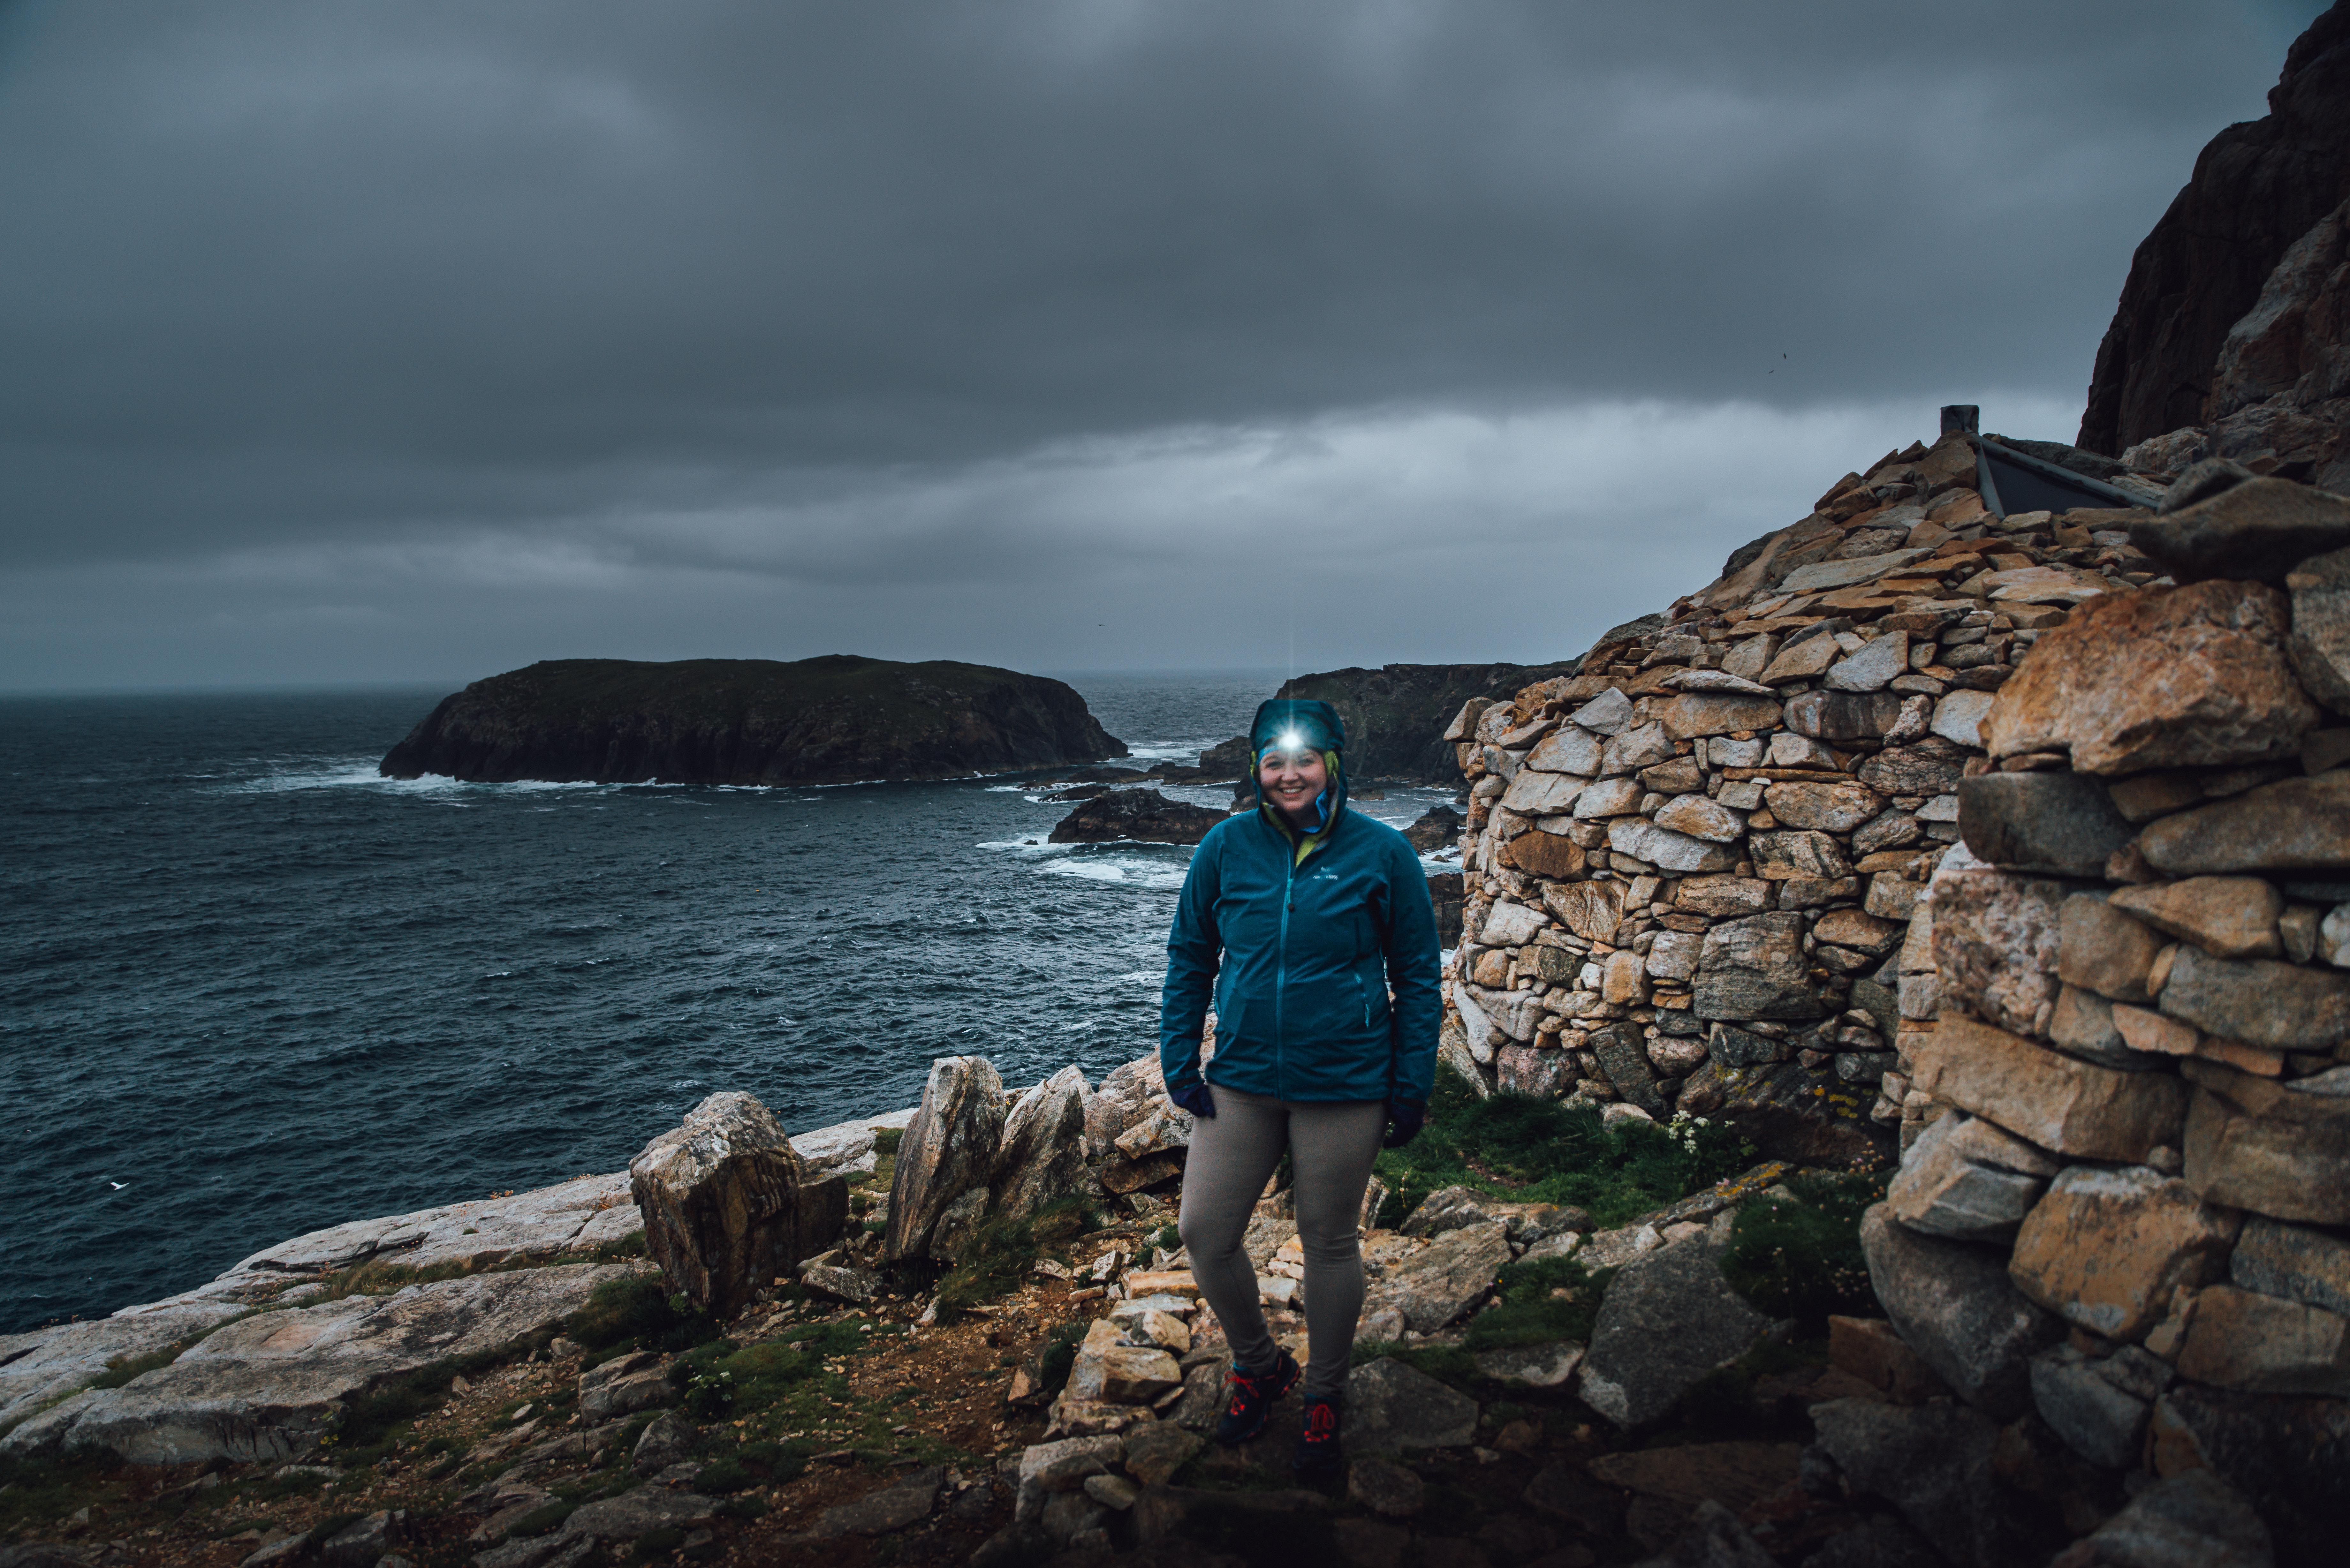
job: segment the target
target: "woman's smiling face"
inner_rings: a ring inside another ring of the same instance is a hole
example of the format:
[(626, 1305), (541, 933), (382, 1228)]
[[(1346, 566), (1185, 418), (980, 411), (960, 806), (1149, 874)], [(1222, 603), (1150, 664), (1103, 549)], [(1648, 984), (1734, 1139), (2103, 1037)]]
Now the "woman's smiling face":
[(1295, 820), (1310, 816), (1313, 805), (1328, 783), (1327, 766), (1322, 755), (1310, 747), (1302, 745), (1286, 749), (1276, 747), (1266, 752), (1259, 763), (1258, 777), (1264, 797)]

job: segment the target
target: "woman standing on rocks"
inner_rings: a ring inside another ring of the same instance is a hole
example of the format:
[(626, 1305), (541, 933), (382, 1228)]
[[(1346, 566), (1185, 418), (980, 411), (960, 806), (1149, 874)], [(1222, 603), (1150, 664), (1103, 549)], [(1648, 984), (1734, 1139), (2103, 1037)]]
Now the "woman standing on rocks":
[[(1295, 1466), (1308, 1480), (1332, 1480), (1342, 1467), (1337, 1419), (1364, 1293), (1357, 1225), (1377, 1149), (1403, 1145), (1420, 1130), (1431, 1085), (1440, 1017), (1440, 953), (1430, 892), (1417, 855), (1398, 830), (1347, 807), (1343, 723), (1326, 702), (1273, 700), (1259, 707), (1249, 738), (1259, 806), (1212, 827), (1193, 856), (1171, 928), (1162, 1008), (1160, 1058), (1170, 1099), (1196, 1117), (1185, 1173), (1179, 1230), (1201, 1294), (1223, 1326), (1234, 1356), (1230, 1401), (1215, 1435), (1219, 1443), (1241, 1444), (1263, 1431), (1270, 1407), (1303, 1379), (1305, 1410)], [(1255, 1271), (1242, 1244), (1253, 1210), (1284, 1152), (1291, 1154), (1296, 1220), (1304, 1255), (1308, 1366), (1274, 1344), (1259, 1304)], [(1203, 1071), (1201, 1041), (1212, 991), (1218, 1024), (1215, 1055)]]

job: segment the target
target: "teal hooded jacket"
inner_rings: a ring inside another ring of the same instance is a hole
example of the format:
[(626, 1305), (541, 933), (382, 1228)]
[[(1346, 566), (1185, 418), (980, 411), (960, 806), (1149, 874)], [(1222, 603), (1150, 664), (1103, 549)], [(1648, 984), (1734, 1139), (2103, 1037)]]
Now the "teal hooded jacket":
[[(1261, 706), (1250, 737), (1252, 760), (1289, 732), (1340, 760), (1322, 805), (1324, 828), (1301, 836), (1268, 802), (1212, 827), (1193, 854), (1171, 927), (1161, 1012), (1160, 1062), (1170, 1091), (1200, 1082), (1284, 1100), (1306, 1102), (1426, 1101), (1430, 1093), (1441, 1013), (1440, 950), (1430, 895), (1419, 857), (1399, 831), (1346, 806), (1343, 726), (1327, 703), (1277, 701)], [(1216, 1053), (1203, 1073), (1200, 1061), (1204, 1021), (1212, 1000), (1217, 1020)]]

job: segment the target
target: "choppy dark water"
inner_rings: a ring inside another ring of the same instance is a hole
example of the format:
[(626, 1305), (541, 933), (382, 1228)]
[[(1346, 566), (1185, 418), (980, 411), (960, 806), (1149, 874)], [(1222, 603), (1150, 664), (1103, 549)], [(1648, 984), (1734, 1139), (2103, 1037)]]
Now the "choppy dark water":
[[(1045, 846), (1064, 810), (1004, 782), (806, 789), (463, 784), (379, 780), (374, 763), (443, 692), (24, 699), (0, 701), (0, 1161), (10, 1220), (0, 1231), (0, 1333), (109, 1310), (195, 1285), (258, 1247), (315, 1227), (615, 1169), (707, 1092), (749, 1089), (795, 1130), (914, 1102), (933, 1055), (979, 1052), (1020, 1083), (1076, 1061), (1094, 1075), (1152, 1045), (1166, 925), (1190, 851), (1163, 846)], [(1183, 759), (1240, 731), (1275, 676), (1068, 676), (1140, 760)], [(1362, 807), (1400, 824), (1444, 796), (1419, 790)], [(1226, 792), (1168, 792), (1220, 804)]]

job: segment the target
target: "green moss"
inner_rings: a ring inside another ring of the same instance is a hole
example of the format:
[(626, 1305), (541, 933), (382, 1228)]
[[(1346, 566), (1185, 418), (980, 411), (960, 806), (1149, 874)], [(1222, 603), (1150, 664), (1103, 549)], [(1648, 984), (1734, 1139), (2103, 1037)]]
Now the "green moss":
[(670, 1294), (657, 1276), (642, 1275), (604, 1282), (566, 1321), (564, 1333), (589, 1352), (585, 1366), (638, 1348), (679, 1352), (718, 1338), (719, 1327), (681, 1294)]
[(675, 1551), (683, 1544), (687, 1535), (684, 1530), (672, 1526), (664, 1526), (639, 1535), (633, 1543), (632, 1559), (639, 1562), (652, 1562)]
[(104, 1371), (88, 1386), (94, 1388), (108, 1389), (120, 1387), (143, 1374), (172, 1364), (183, 1351), (185, 1345), (174, 1345), (161, 1350), (133, 1356), (119, 1356), (109, 1359)]
[(939, 1282), (937, 1300), (941, 1317), (998, 1300), (1018, 1288), (1032, 1276), (1035, 1263), (1048, 1249), (1061, 1247), (1100, 1223), (1099, 1218), (1083, 1199), (1072, 1199), (1052, 1205), (1029, 1220), (997, 1219), (983, 1223), (947, 1274)]
[(1471, 1319), (1463, 1343), (1473, 1351), (1573, 1340), (1588, 1343), (1611, 1270), (1593, 1273), (1573, 1257), (1546, 1257), (1515, 1262), (1503, 1268), (1498, 1279), (1500, 1303)]
[(1766, 1197), (1749, 1201), (1738, 1212), (1722, 1270), (1730, 1284), (1759, 1310), (1774, 1318), (1794, 1318), (1801, 1333), (1823, 1332), (1829, 1314), (1873, 1312), (1875, 1298), (1857, 1231), (1862, 1210), (1883, 1198), (1887, 1178), (1881, 1174), (1809, 1176), (1789, 1184), (1798, 1201)]
[[(898, 1324), (873, 1324), (847, 1319), (795, 1329), (795, 1338), (740, 1345), (716, 1340), (680, 1356), (670, 1376), (682, 1388), (721, 1383), (732, 1395), (721, 1414), (741, 1426), (730, 1428), (740, 1444), (724, 1440), (729, 1428), (718, 1428), (704, 1439), (704, 1452), (715, 1449), (718, 1460), (749, 1466), (757, 1480), (782, 1480), (799, 1474), (808, 1455), (820, 1449), (869, 1443), (886, 1460), (912, 1454), (930, 1459), (949, 1458), (949, 1451), (927, 1438), (892, 1434), (889, 1428), (899, 1419), (885, 1392), (865, 1401), (852, 1400), (850, 1380), (827, 1366), (864, 1353), (906, 1332)], [(820, 1444), (807, 1439), (811, 1431), (822, 1433)]]
[(1684, 1124), (1673, 1129), (1635, 1121), (1607, 1128), (1596, 1109), (1538, 1097), (1501, 1093), (1481, 1100), (1452, 1075), (1440, 1075), (1422, 1136), (1400, 1149), (1382, 1151), (1376, 1168), (1392, 1195), (1381, 1210), (1380, 1222), (1393, 1224), (1433, 1191), (1453, 1185), (1513, 1200), (1550, 1202), (1584, 1208), (1603, 1229), (1671, 1203), (1746, 1168), (1754, 1153), (1727, 1125)]
[(1090, 1325), (1084, 1321), (1059, 1324), (1047, 1337), (1039, 1355), (1039, 1369), (1042, 1389), (1049, 1396), (1057, 1396), (1066, 1386), (1073, 1369), (1076, 1348), (1082, 1342)]
[(347, 1467), (374, 1462), (419, 1417), (442, 1406), (451, 1396), (451, 1382), (457, 1376), (475, 1377), (500, 1363), (500, 1355), (485, 1353), (462, 1357), (443, 1359), (387, 1381), (365, 1392), (349, 1397), (331, 1413), (325, 1445), (334, 1449), (337, 1462)]

